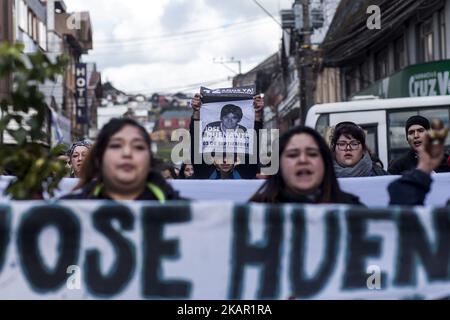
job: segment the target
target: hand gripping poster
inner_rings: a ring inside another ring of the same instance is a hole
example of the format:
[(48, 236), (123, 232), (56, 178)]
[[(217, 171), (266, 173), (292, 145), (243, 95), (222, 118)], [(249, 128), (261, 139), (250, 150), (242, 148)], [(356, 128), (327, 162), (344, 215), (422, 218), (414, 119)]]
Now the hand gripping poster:
[(200, 92), (202, 96), (202, 105), (200, 115), (200, 130), (199, 139), (200, 149), (202, 153), (228, 153), (253, 154), (254, 132), (254, 125), (255, 117), (253, 105), (253, 97), (256, 92), (255, 86), (247, 86), (245, 87), (232, 88), (210, 89), (201, 86)]

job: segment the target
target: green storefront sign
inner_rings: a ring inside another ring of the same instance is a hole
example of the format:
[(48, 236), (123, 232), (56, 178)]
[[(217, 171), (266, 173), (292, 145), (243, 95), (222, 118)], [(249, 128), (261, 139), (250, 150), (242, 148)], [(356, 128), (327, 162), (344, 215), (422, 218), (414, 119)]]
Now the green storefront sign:
[(390, 77), (380, 80), (370, 87), (358, 92), (353, 96), (374, 95), (383, 98), (416, 97), (427, 96), (450, 95), (450, 60), (442, 60), (440, 61), (414, 65), (408, 67), (396, 73)]

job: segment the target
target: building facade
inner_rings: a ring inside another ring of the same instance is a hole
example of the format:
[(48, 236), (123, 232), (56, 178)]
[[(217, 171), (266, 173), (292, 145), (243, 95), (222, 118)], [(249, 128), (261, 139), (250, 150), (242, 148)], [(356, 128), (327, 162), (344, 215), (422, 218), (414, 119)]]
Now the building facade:
[(64, 101), (62, 105), (62, 113), (68, 116), (71, 121), (72, 139), (78, 139), (88, 137), (93, 137), (97, 131), (96, 109), (101, 105), (101, 79), (95, 65), (90, 63), (86, 65), (86, 83), (88, 84), (87, 93), (87, 117), (86, 121), (82, 122), (77, 121), (76, 110), (76, 65), (83, 62), (81, 57), (86, 54), (93, 48), (92, 35), (92, 27), (89, 12), (80, 12), (68, 13), (63, 6), (55, 9), (55, 31), (58, 36), (62, 38), (62, 53), (69, 57), (69, 65), (64, 75)]
[(177, 129), (184, 129), (189, 130), (190, 121), (191, 119), (192, 111), (186, 108), (187, 109), (176, 110), (172, 110), (164, 111), (160, 116), (156, 124), (154, 134), (153, 132), (153, 137), (159, 141), (170, 142), (171, 138), (172, 132)]
[[(55, 132), (59, 132), (58, 137), (52, 133), (51, 144), (63, 142), (69, 144), (75, 139), (89, 136), (96, 133), (96, 108), (100, 105), (101, 93), (101, 77), (94, 64), (88, 67), (88, 79), (89, 122), (81, 125), (77, 124), (75, 114), (75, 79), (74, 68), (75, 64), (81, 62), (82, 55), (87, 54), (92, 47), (92, 28), (88, 12), (68, 13), (64, 1), (28, 0), (2, 0), (0, 6), (0, 42), (5, 41), (12, 43), (20, 43), (24, 45), (24, 53), (31, 53), (39, 51), (44, 52), (51, 61), (55, 61), (58, 56), (64, 54), (70, 59), (69, 64), (64, 73), (53, 82), (48, 81), (40, 86), (40, 90), (44, 95), (51, 115), (52, 125), (57, 127)], [(0, 80), (0, 96), (4, 96), (11, 92), (12, 78)]]
[[(3, 0), (0, 4), (0, 44), (3, 42), (12, 42), (14, 37), (13, 22), (13, 0)], [(7, 97), (11, 89), (11, 79), (10, 77), (7, 79), (0, 79), (0, 100)]]
[[(353, 96), (372, 95), (384, 98), (407, 97), (450, 94), (444, 87), (448, 88), (450, 63), (450, 0), (402, 0), (393, 2), (384, 0), (370, 1), (342, 0), (337, 10), (329, 31), (322, 45), (321, 71), (317, 79), (316, 102), (318, 103), (350, 100)], [(369, 16), (366, 12), (367, 5), (378, 5), (381, 13), (380, 29), (369, 29), (366, 24)]]
[[(310, 106), (317, 104), (347, 101), (357, 96), (375, 96), (381, 98), (410, 97), (437, 95), (450, 95), (450, 0), (341, 0), (326, 33), (324, 40), (320, 44), (308, 45), (297, 34), (293, 23), (289, 24), (282, 17), (284, 30), (278, 55), (278, 66), (273, 71), (270, 83), (264, 90), (266, 105), (264, 112), (265, 126), (271, 128), (277, 127), (282, 132), (295, 125), (300, 124)], [(375, 5), (380, 9), (381, 19), (380, 28), (368, 28), (368, 20), (371, 15), (366, 12), (370, 5)], [(255, 81), (250, 72), (240, 77)], [(307, 70), (310, 77), (301, 73)], [(298, 5), (299, 1), (294, 1), (293, 6)], [(263, 62), (254, 69), (262, 67)], [(310, 98), (302, 101), (302, 97)]]

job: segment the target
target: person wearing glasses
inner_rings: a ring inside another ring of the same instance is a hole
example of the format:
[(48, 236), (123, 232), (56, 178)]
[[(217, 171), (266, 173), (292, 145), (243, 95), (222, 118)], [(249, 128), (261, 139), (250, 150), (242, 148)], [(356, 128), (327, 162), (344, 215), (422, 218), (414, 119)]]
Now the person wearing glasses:
[(362, 177), (388, 175), (388, 173), (379, 166), (374, 163), (371, 156), (365, 141), (365, 133), (362, 128), (355, 124), (350, 122), (346, 122), (337, 124), (331, 141), (331, 148), (334, 158), (334, 167), (337, 178), (352, 177)]

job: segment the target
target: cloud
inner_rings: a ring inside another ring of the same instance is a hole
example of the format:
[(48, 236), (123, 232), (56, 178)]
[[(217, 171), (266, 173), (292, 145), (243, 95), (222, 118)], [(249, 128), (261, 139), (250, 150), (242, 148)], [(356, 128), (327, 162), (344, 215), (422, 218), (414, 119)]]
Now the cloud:
[(217, 0), (211, 1), (206, 1), (209, 9), (218, 12), (223, 17), (230, 20), (236, 20), (242, 18), (251, 18), (264, 15), (264, 13), (252, 1), (230, 0), (225, 1)]
[[(94, 32), (94, 49), (82, 59), (88, 62), (96, 62), (104, 80), (108, 79), (125, 91), (134, 91), (144, 90), (148, 93), (174, 88), (182, 88), (190, 84), (202, 83), (234, 76), (234, 72), (230, 71), (226, 67), (237, 71), (237, 64), (223, 65), (213, 62), (219, 58), (240, 60), (242, 64), (242, 72), (246, 72), (278, 50), (281, 36), (281, 28), (252, 1), (228, 0), (160, 0), (156, 1), (140, 0), (121, 1), (117, 0), (65, 0), (69, 11), (89, 11)], [(264, 7), (278, 18), (279, 8), (291, 8), (292, 0), (258, 0)], [(232, 84), (228, 81), (221, 86)]]
[[(108, 68), (103, 71), (103, 78), (111, 80), (115, 86), (121, 89), (125, 88), (132, 92), (141, 92), (145, 94), (149, 94), (155, 92), (176, 92), (181, 91), (192, 92), (196, 92), (205, 79), (210, 80), (223, 80), (216, 83), (227, 82), (228, 73), (226, 69), (222, 69), (220, 65), (213, 65), (206, 69), (200, 59), (200, 61), (192, 62), (188, 64), (181, 65), (175, 70), (171, 64), (162, 63), (154, 64), (130, 65), (122, 67)], [(172, 69), (172, 73), (167, 71)], [(211, 73), (214, 75), (211, 79)]]
[(194, 20), (196, 17), (196, 12), (198, 12), (196, 5), (198, 2), (194, 1), (183, 0), (179, 1), (173, 1), (169, 2), (165, 8), (160, 20), (162, 28), (166, 31), (177, 31), (189, 26), (191, 24), (191, 20)]

